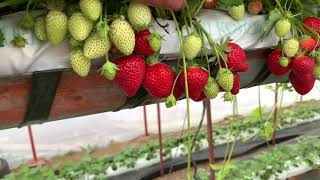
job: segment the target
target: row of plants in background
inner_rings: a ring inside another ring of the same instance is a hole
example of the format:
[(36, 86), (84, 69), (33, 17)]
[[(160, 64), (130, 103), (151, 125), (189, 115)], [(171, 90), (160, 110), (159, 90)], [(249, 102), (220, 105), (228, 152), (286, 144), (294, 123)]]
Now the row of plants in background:
[[(79, 162), (71, 162), (64, 165), (50, 168), (40, 167), (31, 169), (26, 166), (23, 166), (16, 171), (5, 178), (7, 180), (16, 179), (20, 179), (28, 177), (40, 177), (50, 179), (77, 179), (84, 176), (93, 178), (94, 179), (105, 178), (108, 176), (119, 174), (138, 168), (145, 167), (159, 162), (159, 145), (157, 141), (151, 141), (142, 146), (138, 145), (132, 145), (126, 148), (118, 154), (112, 157), (107, 157), (93, 158), (89, 155), (95, 150), (90, 150), (86, 151), (87, 155)], [(265, 130), (261, 129), (262, 123), (271, 123), (261, 121), (260, 112), (261, 108), (258, 108), (247, 117), (231, 121), (226, 121), (218, 125), (214, 130), (215, 145), (219, 145), (232, 142), (239, 139), (245, 142), (250, 139), (260, 137), (266, 140), (269, 140), (273, 131), (269, 132), (266, 136)], [(320, 113), (319, 105), (319, 101), (308, 101), (310, 102), (299, 103), (287, 108), (283, 108), (282, 113), (279, 113), (277, 129), (282, 129), (298, 125), (299, 124), (310, 121), (317, 120)], [(163, 143), (164, 147), (163, 151), (165, 159), (170, 159), (187, 154), (187, 147), (186, 142), (188, 138), (187, 134), (183, 134), (181, 139), (176, 140), (172, 139), (165, 139)], [(200, 131), (194, 144), (193, 151), (199, 151), (208, 148), (207, 135), (205, 131)], [(240, 136), (233, 136), (234, 129), (240, 129)], [(264, 113), (264, 116), (268, 116), (268, 113)], [(269, 125), (262, 125), (266, 127)]]
[[(223, 167), (218, 164), (212, 165), (211, 168), (218, 170), (217, 177), (218, 179), (231, 180), (237, 179), (238, 180), (266, 180), (285, 179), (291, 177), (297, 172), (303, 173), (312, 169), (320, 168), (320, 136), (304, 136), (299, 138), (298, 142), (294, 144), (279, 145), (270, 150), (260, 153), (249, 159), (245, 160), (238, 160), (232, 161), (228, 166), (224, 168), (224, 172), (220, 171)], [(210, 176), (207, 170), (201, 169), (196, 176), (198, 180), (208, 180)]]

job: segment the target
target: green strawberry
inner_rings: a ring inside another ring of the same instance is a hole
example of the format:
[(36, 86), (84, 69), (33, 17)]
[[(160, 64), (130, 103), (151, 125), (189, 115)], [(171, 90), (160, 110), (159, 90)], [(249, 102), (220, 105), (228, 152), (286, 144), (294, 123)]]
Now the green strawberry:
[(103, 38), (97, 33), (92, 33), (86, 40), (84, 44), (84, 54), (87, 58), (92, 59), (100, 58), (101, 57), (105, 56), (110, 49), (111, 48), (111, 44), (108, 36), (107, 36), (104, 38)]
[(22, 36), (20, 35), (16, 35), (18, 36), (15, 36), (13, 40), (11, 42), (15, 47), (20, 48), (24, 48), (27, 43), (28, 43), (26, 39)]
[(313, 76), (314, 75), (316, 79), (320, 79), (320, 66), (318, 65), (314, 68), (313, 72)]
[(114, 20), (111, 25), (110, 28), (110, 37), (113, 43), (119, 51), (126, 55), (128, 55), (132, 54), (133, 51), (135, 46), (135, 35), (134, 31), (130, 25), (127, 21), (121, 18), (117, 18), (119, 19)]
[(93, 24), (91, 20), (90, 20), (85, 16), (82, 13), (78, 12), (79, 13), (75, 13), (70, 17), (68, 25), (69, 33), (70, 31), (71, 36), (77, 40), (82, 41), (86, 39), (89, 35), (92, 30), (93, 26)]
[(283, 45), (283, 50), (286, 56), (290, 58), (295, 56), (298, 52), (299, 48), (299, 41), (293, 38), (290, 39), (285, 41)]
[(242, 19), (244, 17), (245, 9), (244, 4), (240, 4), (242, 5), (234, 6), (229, 7), (229, 8), (228, 12), (230, 16), (234, 19), (238, 21)]
[(194, 59), (198, 55), (201, 50), (202, 46), (202, 40), (200, 36), (196, 33), (194, 32), (188, 35), (184, 38), (183, 46), (183, 50), (186, 58), (190, 60)]
[(206, 96), (207, 97), (210, 99), (212, 99), (216, 98), (219, 92), (219, 86), (215, 79), (211, 77), (209, 77), (209, 78), (206, 85), (204, 89), (204, 93)]
[(152, 16), (151, 11), (149, 7), (143, 4), (139, 3), (135, 1), (131, 1), (131, 2), (128, 8), (128, 18), (130, 23), (133, 27), (135, 30), (140, 31), (146, 29), (150, 26), (152, 20)]
[(22, 18), (20, 21), (20, 27), (24, 29), (32, 29), (34, 26), (34, 19), (31, 14), (27, 12)]
[(95, 21), (99, 18), (102, 12), (102, 2), (101, 4), (100, 0), (80, 0), (79, 4), (80, 6), (80, 8), (84, 15), (88, 17), (90, 20)]
[(275, 30), (276, 34), (280, 37), (284, 37), (285, 36), (290, 32), (291, 28), (291, 24), (289, 20), (287, 19), (280, 19), (282, 20), (278, 20), (275, 25)]
[(224, 90), (228, 92), (232, 90), (233, 86), (233, 80), (234, 82), (233, 73), (228, 69), (224, 68), (220, 68), (218, 71), (216, 78), (216, 80), (220, 87)]
[(289, 59), (286, 57), (282, 57), (279, 62), (279, 64), (283, 67), (288, 67), (289, 63)]
[(42, 16), (37, 18), (36, 19), (34, 29), (35, 34), (38, 39), (42, 41), (48, 40), (47, 39), (46, 28), (46, 17)]
[(84, 77), (86, 77), (88, 74), (90, 70), (91, 62), (88, 58), (84, 56), (83, 51), (80, 49), (74, 49), (76, 50), (72, 50), (70, 59), (72, 68), (73, 68), (74, 72), (76, 72), (79, 76)]
[(50, 11), (47, 16), (46, 19), (46, 26), (47, 36), (51, 43), (56, 44), (60, 44), (64, 39), (67, 33), (68, 27), (68, 19), (66, 15), (62, 12), (58, 11)]
[(48, 0), (46, 1), (47, 7), (48, 9), (52, 11), (53, 10), (59, 11), (63, 11), (65, 7), (66, 4), (64, 0)]

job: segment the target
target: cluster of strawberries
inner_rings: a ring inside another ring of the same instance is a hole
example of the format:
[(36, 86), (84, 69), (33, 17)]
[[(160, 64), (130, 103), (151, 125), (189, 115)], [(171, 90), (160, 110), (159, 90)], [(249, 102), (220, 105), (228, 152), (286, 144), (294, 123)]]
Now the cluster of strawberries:
[[(147, 59), (148, 66), (146, 66), (143, 56), (135, 55), (128, 56), (125, 56), (113, 61), (119, 69), (115, 77), (115, 82), (121, 87), (128, 97), (134, 96), (140, 87), (143, 86), (151, 96), (159, 98), (167, 98), (167, 104), (169, 107), (175, 104), (175, 101), (183, 97), (185, 93), (185, 78), (183, 70), (175, 73), (169, 65), (159, 62), (155, 56), (149, 56)], [(203, 67), (196, 65), (191, 65), (187, 67), (187, 81), (190, 98), (197, 102), (208, 98), (212, 99), (218, 96), (219, 91), (226, 91), (225, 98), (227, 101), (232, 99), (232, 95), (238, 94), (240, 89), (240, 77), (239, 72), (246, 72), (249, 67), (246, 57), (246, 54), (240, 46), (234, 43), (227, 43), (229, 50), (225, 52), (228, 61), (219, 60), (220, 67), (215, 78), (210, 76), (208, 70)], [(145, 52), (140, 51), (140, 55), (151, 55), (147, 51), (143, 50)], [(147, 47), (148, 43), (144, 43)]]
[[(289, 78), (290, 82), (294, 88), (299, 94), (304, 95), (308, 93), (313, 89), (316, 79), (320, 79), (320, 43), (319, 39), (312, 37), (308, 36), (304, 36), (299, 39), (295, 38), (291, 38), (287, 40), (283, 43), (282, 48), (275, 49), (268, 57), (268, 66), (271, 72), (276, 75), (279, 76), (283, 75), (290, 71)], [(320, 35), (320, 18), (313, 17), (309, 17), (304, 20), (304, 24), (310, 28), (315, 30)]]

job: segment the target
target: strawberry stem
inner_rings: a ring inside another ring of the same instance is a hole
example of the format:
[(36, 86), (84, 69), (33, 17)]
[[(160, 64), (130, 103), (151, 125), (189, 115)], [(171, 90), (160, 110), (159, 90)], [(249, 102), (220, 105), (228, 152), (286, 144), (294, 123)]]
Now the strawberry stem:
[[(220, 176), (217, 178), (220, 180), (224, 179), (226, 166), (229, 164), (230, 164), (231, 158), (235, 147), (236, 139), (237, 138), (235, 138), (232, 143), (230, 153), (229, 150), (230, 148), (230, 143), (227, 144), (227, 148), (225, 152), (224, 160), (224, 164), (222, 169), (221, 172)], [(238, 117), (238, 108), (237, 97), (235, 96), (234, 100), (233, 98), (233, 120), (235, 120), (234, 118), (237, 117)], [(230, 135), (229, 133), (228, 141), (228, 143), (230, 139), (232, 134), (234, 134), (234, 137), (238, 137), (239, 133), (240, 133), (239, 128), (238, 126), (234, 131), (233, 124), (230, 125), (232, 125), (231, 130), (232, 128)], [(229, 156), (228, 154), (228, 151), (229, 153)], [(227, 158), (227, 154), (228, 156), (228, 157)]]
[(181, 74), (182, 70), (181, 72), (180, 70), (176, 77), (171, 91), (171, 94), (173, 94), (174, 90), (176, 84), (180, 74)]
[(191, 140), (191, 127), (190, 102), (189, 91), (188, 87), (187, 70), (186, 60), (185, 55), (183, 49), (183, 43), (181, 31), (177, 20), (175, 15), (173, 11), (172, 10), (170, 11), (176, 26), (176, 28), (179, 38), (180, 47), (180, 51), (182, 55), (183, 63), (183, 67), (185, 83), (185, 88), (187, 107), (187, 112), (188, 130), (188, 154), (187, 171), (187, 179), (190, 180), (191, 180)]
[(212, 38), (208, 32), (199, 22), (195, 21), (195, 24), (205, 35), (211, 48), (212, 49), (214, 54), (217, 58), (218, 63), (220, 68), (222, 67), (220, 61), (221, 58), (224, 61), (226, 69), (227, 67), (227, 63), (226, 65), (227, 60), (222, 54), (224, 53), (218, 45), (214, 42)]

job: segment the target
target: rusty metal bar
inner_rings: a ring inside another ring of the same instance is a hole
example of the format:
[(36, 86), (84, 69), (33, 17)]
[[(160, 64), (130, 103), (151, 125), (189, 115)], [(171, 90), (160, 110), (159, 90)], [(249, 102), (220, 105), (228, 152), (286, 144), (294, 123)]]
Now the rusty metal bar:
[(149, 136), (148, 128), (147, 119), (147, 112), (146, 105), (143, 106), (144, 118), (144, 124), (145, 136)]
[(160, 176), (163, 176), (165, 172), (164, 169), (163, 153), (162, 135), (161, 124), (160, 104), (158, 102), (157, 104), (157, 113), (158, 129), (159, 144), (160, 162)]
[(278, 103), (278, 86), (276, 83), (276, 89), (275, 93), (274, 102), (275, 107), (273, 115), (273, 125), (274, 129), (272, 137), (272, 144), (275, 145), (276, 145), (276, 133), (277, 123), (277, 119)]
[(32, 131), (32, 127), (29, 125), (28, 127), (28, 131), (30, 143), (33, 157), (33, 159), (36, 163), (38, 160), (38, 158), (35, 146), (33, 135)]
[[(208, 136), (209, 152), (209, 164), (213, 164), (215, 163), (214, 154), (214, 149), (213, 136), (212, 119), (211, 110), (211, 106), (210, 99), (205, 99), (207, 100), (204, 100), (206, 104), (207, 120), (207, 132)], [(210, 180), (215, 180), (215, 172), (214, 170), (210, 168)]]

